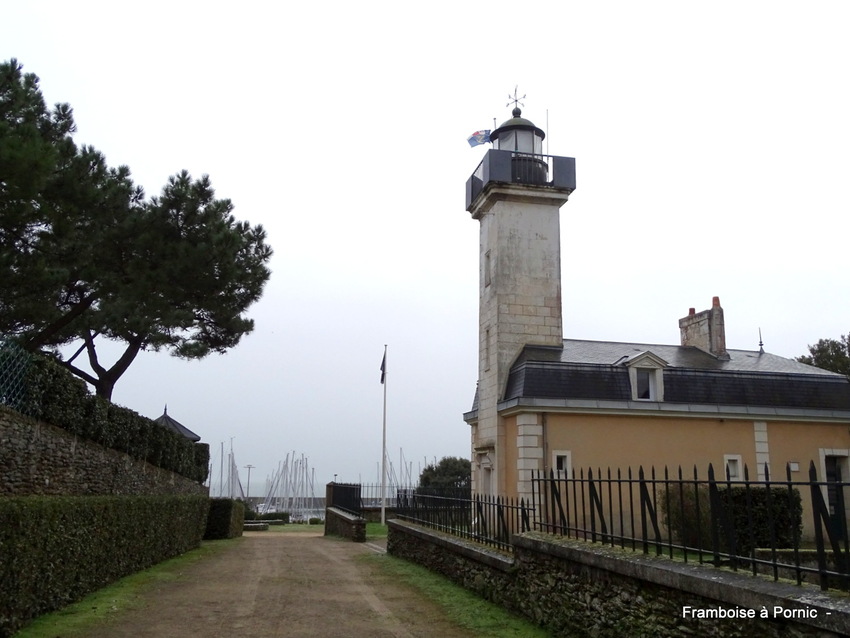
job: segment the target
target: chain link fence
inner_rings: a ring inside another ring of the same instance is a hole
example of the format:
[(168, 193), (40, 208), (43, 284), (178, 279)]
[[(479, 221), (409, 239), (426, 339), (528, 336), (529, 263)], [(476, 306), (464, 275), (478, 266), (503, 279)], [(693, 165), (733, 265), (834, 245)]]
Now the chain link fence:
[(30, 355), (25, 350), (15, 343), (7, 339), (0, 338), (0, 403), (18, 411), (23, 411), (27, 396), (26, 376), (30, 363)]

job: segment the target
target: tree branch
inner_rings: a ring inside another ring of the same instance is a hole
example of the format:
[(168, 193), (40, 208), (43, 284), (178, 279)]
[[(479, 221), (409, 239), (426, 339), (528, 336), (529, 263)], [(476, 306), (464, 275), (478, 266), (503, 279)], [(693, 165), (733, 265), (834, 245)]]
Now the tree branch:
[(28, 339), (24, 344), (25, 349), (31, 351), (35, 351), (48, 343), (51, 337), (55, 336), (58, 332), (69, 325), (91, 307), (96, 299), (96, 295), (92, 293), (76, 304), (66, 313), (40, 330), (33, 336)]

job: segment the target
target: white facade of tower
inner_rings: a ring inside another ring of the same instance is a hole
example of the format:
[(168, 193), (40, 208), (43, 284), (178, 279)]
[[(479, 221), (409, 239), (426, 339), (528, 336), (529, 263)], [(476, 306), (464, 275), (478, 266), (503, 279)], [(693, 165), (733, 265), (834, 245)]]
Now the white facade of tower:
[[(543, 468), (542, 426), (534, 415), (519, 418), (518, 441), (506, 442), (505, 423), (499, 412), (499, 403), (504, 397), (510, 369), (525, 345), (563, 347), (561, 290), (559, 210), (575, 188), (575, 161), (571, 158), (541, 155), (544, 132), (522, 116), (520, 109), (515, 107), (511, 117), (490, 135), (493, 145), (467, 183), (466, 196), (467, 209), (480, 224), (479, 271), (479, 365), (477, 405), (465, 418), (472, 428), (473, 491), (483, 494), (527, 493), (530, 489), (531, 471)], [(505, 468), (517, 477), (517, 485), (508, 486)], [(507, 448), (519, 450), (506, 459)]]
[(503, 395), (510, 367), (525, 345), (561, 346), (563, 338), (561, 295), (559, 208), (566, 200), (565, 195), (532, 187), (511, 184), (493, 187), (477, 201), (471, 213), (480, 223), (479, 288), (479, 361), (478, 418), (473, 427), (473, 488), (479, 493), (505, 493), (504, 477), (498, 476), (495, 468), (504, 466), (504, 432), (496, 408)]

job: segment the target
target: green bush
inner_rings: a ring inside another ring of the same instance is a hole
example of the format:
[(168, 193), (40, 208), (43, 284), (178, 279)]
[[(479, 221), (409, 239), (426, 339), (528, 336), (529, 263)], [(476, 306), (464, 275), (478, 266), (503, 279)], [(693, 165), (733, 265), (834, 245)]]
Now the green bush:
[(289, 512), (259, 513), (246, 509), (245, 516), (245, 520), (264, 521), (283, 521), (284, 525), (290, 523), (290, 516)]
[(711, 531), (711, 512), (708, 485), (702, 485), (697, 487), (693, 484), (682, 485), (677, 483), (670, 486), (669, 491), (661, 492), (658, 496), (660, 502), (659, 511), (665, 524), (679, 543), (691, 548), (710, 548), (712, 540)]
[(207, 479), (209, 465), (209, 448), (207, 444), (196, 444), (182, 436), (127, 408), (117, 406), (89, 393), (84, 382), (74, 376), (50, 358), (32, 355), (26, 373), (27, 396), (21, 403), (20, 411), (30, 416), (107, 447), (115, 449), (136, 458), (202, 483)]
[(0, 605), (0, 638), (10, 636), (32, 618), (75, 601), (108, 583), (199, 546), (205, 527), (209, 500), (203, 496), (89, 496), (85, 497), (13, 497), (0, 499)]
[[(740, 556), (748, 556), (754, 548), (771, 547), (773, 535), (776, 549), (798, 547), (802, 529), (802, 503), (799, 491), (795, 489), (791, 491), (778, 485), (770, 489), (770, 507), (768, 507), (768, 492), (766, 487), (718, 486), (720, 510), (715, 516), (721, 552), (729, 552), (731, 548), (727, 529), (721, 525), (722, 518), (734, 532), (736, 553)], [(683, 486), (671, 485), (669, 492), (669, 501), (666, 492), (659, 493), (660, 505), (659, 509), (674, 538), (688, 547), (706, 549), (712, 549), (712, 524), (710, 494), (708, 485), (695, 486), (687, 483)]]
[(242, 536), (245, 509), (241, 501), (233, 499), (221, 498), (212, 498), (210, 504), (204, 539), (209, 540), (232, 538)]

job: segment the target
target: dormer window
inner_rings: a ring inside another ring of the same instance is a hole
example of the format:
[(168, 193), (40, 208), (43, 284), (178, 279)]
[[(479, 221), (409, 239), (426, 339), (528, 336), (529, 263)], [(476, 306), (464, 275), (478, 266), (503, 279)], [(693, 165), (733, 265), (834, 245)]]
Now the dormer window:
[(628, 367), (631, 388), (632, 400), (639, 401), (663, 401), (663, 369), (668, 365), (666, 361), (650, 352), (646, 351), (624, 360), (621, 364)]
[(636, 371), (636, 380), (637, 384), (636, 393), (636, 398), (640, 400), (655, 400), (657, 395), (656, 388), (655, 377), (657, 370), (648, 368), (638, 368)]

